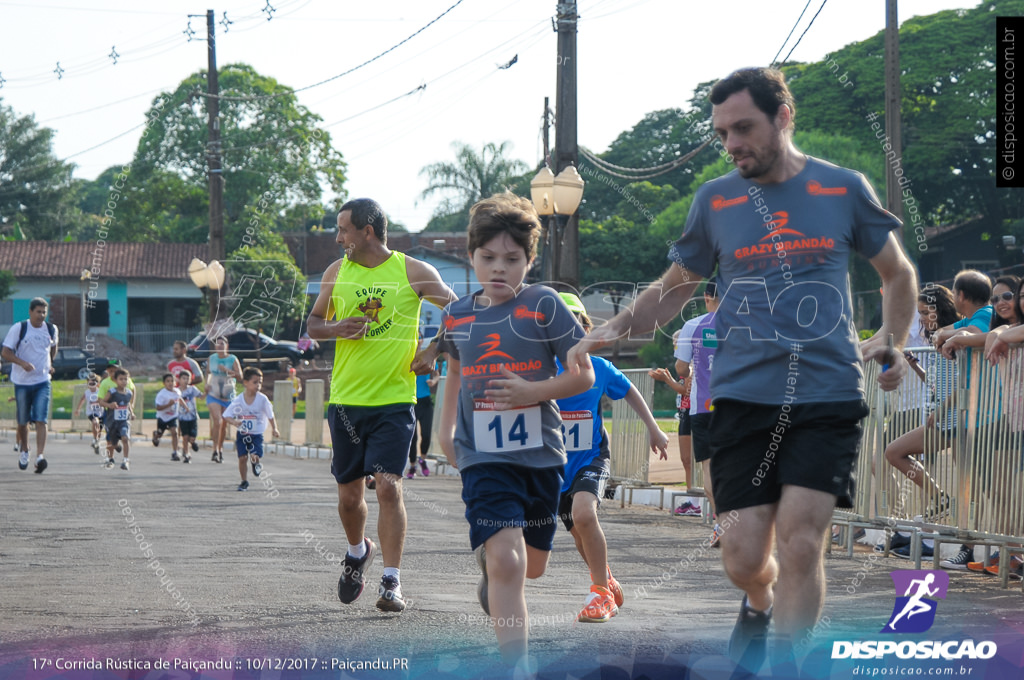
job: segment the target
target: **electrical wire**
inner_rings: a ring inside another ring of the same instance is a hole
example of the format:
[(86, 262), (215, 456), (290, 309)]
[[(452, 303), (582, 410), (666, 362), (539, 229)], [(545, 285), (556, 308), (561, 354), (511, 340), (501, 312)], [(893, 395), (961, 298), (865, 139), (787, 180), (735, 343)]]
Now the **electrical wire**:
[(778, 62), (778, 58), (784, 48), (790, 39), (796, 28), (799, 24), (806, 11), (813, 0), (808, 0), (804, 7), (783, 43), (776, 54), (771, 63), (771, 67), (774, 67)]
[(796, 42), (787, 54), (782, 63), (788, 62), (789, 58), (813, 24), (817, 17), (821, 12), (828, 0), (823, 0), (822, 4)]

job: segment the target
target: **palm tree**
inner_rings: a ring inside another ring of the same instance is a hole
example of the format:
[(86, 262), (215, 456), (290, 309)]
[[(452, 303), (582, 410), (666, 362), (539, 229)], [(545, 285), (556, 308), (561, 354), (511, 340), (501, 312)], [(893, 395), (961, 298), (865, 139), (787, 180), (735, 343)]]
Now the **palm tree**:
[(445, 200), (439, 205), (425, 231), (445, 231), (464, 228), (468, 222), (468, 210), (474, 203), (517, 184), (529, 167), (522, 161), (506, 158), (511, 142), (505, 141), (500, 144), (486, 143), (478, 154), (470, 145), (459, 142), (452, 143), (456, 158), (455, 162), (439, 162), (430, 164), (421, 169), (420, 174), (428, 179), (428, 185), (421, 195), (424, 199), (436, 193), (445, 194)]

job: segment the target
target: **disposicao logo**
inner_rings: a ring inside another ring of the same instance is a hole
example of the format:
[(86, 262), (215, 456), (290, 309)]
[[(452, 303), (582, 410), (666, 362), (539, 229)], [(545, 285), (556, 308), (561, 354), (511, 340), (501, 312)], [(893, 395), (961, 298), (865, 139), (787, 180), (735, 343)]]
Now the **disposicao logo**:
[[(946, 599), (950, 577), (946, 572), (937, 570), (900, 570), (891, 573), (897, 596), (890, 619), (879, 633), (900, 634), (911, 634), (922, 633), (930, 629), (934, 623), (938, 604), (937, 600)], [(889, 639), (883, 640), (833, 641), (832, 659), (882, 659), (891, 654), (900, 659), (990, 659), (997, 653), (997, 645), (994, 641), (954, 640), (907, 640), (899, 641)]]

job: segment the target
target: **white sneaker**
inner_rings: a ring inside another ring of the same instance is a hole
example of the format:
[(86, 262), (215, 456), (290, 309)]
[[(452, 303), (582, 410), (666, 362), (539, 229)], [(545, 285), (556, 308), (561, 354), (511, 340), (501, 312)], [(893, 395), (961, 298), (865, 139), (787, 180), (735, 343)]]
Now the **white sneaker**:
[(28, 451), (21, 451), (19, 461), (19, 468), (22, 470), (26, 470), (28, 467), (30, 455)]

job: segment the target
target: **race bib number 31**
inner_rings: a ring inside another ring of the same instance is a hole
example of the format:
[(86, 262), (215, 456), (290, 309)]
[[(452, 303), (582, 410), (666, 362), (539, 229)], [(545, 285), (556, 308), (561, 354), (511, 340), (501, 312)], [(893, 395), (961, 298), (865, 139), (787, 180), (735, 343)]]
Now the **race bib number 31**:
[(561, 411), (563, 439), (567, 451), (590, 451), (593, 447), (593, 431), (594, 425), (593, 416), (590, 411)]
[(540, 448), (543, 444), (540, 405), (535, 405), (518, 409), (501, 411), (493, 410), (493, 402), (477, 401), (473, 412), (474, 439), (477, 451), (494, 453)]

